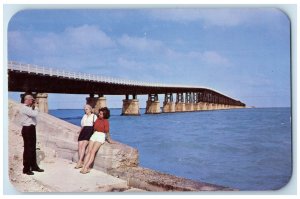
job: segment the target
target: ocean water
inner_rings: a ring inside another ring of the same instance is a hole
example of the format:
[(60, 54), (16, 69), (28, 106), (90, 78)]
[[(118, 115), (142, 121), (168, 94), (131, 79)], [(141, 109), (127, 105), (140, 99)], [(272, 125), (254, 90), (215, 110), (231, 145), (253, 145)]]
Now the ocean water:
[[(155, 115), (143, 114), (139, 116), (120, 116), (121, 109), (111, 109), (110, 128), (111, 135), (113, 139), (129, 145), (138, 149), (141, 166), (182, 177), (204, 182), (226, 186), (242, 190), (274, 190), (279, 189), (288, 183), (292, 172), (291, 112), (289, 108), (255, 108), (251, 109), (222, 110), (197, 112), (167, 113)], [(50, 114), (79, 126), (84, 110), (50, 110)], [(146, 110), (141, 109), (141, 114)]]

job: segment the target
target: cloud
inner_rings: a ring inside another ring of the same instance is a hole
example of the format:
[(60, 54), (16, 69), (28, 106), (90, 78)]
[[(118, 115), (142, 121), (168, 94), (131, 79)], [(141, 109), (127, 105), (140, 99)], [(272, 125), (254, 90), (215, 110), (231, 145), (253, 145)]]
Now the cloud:
[[(30, 41), (32, 47), (40, 54), (46, 54), (51, 55), (55, 54), (59, 52), (63, 49), (64, 50), (66, 50), (66, 45), (64, 45), (66, 41), (64, 38), (60, 37), (60, 35), (52, 33), (48, 33), (48, 34), (31, 38), (30, 36), (27, 36), (28, 41)], [(12, 45), (14, 45), (14, 44), (12, 41)], [(32, 41), (29, 40), (32, 39)]]
[(268, 24), (274, 22), (274, 17), (279, 17), (283, 14), (280, 10), (272, 8), (205, 8), (201, 8), (197, 9), (193, 8), (188, 8), (184, 9), (180, 8), (181, 9), (157, 9), (149, 11), (149, 16), (157, 20), (166, 21), (176, 22), (180, 23), (195, 22), (202, 22), (206, 26), (216, 26), (231, 27), (246, 24)]
[(204, 61), (208, 63), (222, 65), (230, 65), (230, 61), (225, 57), (214, 51), (205, 51), (202, 55)]
[(144, 54), (149, 55), (148, 52), (154, 53), (156, 55), (154, 59), (157, 58), (162, 61), (175, 62), (173, 61), (180, 62), (201, 62), (207, 64), (224, 65), (228, 66), (230, 63), (229, 59), (222, 55), (216, 51), (191, 51), (183, 52), (174, 50), (166, 45), (160, 40), (155, 40), (142, 37), (131, 37), (127, 35), (123, 35), (118, 41), (120, 45), (135, 52), (135, 56), (138, 54)]
[[(8, 33), (8, 51), (9, 59), (15, 59), (18, 61), (23, 61), (31, 63), (47, 65), (54, 67), (67, 66), (71, 66), (76, 70), (80, 70), (82, 67), (100, 65), (107, 61), (108, 57), (107, 55), (108, 51), (115, 48), (116, 44), (112, 38), (111, 38), (97, 26), (91, 25), (83, 25), (76, 27), (67, 27), (63, 32), (50, 32), (46, 33), (42, 32), (16, 31), (12, 31)], [(97, 63), (95, 60), (97, 57)]]
[(126, 48), (139, 51), (144, 51), (157, 52), (157, 50), (162, 51), (165, 47), (162, 41), (149, 39), (142, 37), (131, 37), (127, 35), (123, 35), (120, 39), (118, 39), (119, 44)]
[(82, 52), (87, 50), (111, 48), (115, 46), (114, 41), (101, 30), (96, 26), (84, 25), (77, 27), (70, 27), (66, 28), (64, 32), (58, 33), (51, 32), (49, 33), (40, 33), (22, 32), (14, 31), (9, 33), (9, 50), (17, 49), (18, 50), (24, 49), (29, 44), (31, 49), (34, 50), (40, 54), (57, 54), (69, 52), (69, 53), (73, 52)]
[(169, 49), (167, 52), (167, 57), (168, 55), (169, 60), (176, 60), (178, 63), (181, 62), (195, 63), (203, 65), (208, 65), (211, 67), (217, 67), (221, 66), (223, 67), (227, 67), (232, 65), (231, 61), (225, 56), (220, 53), (216, 51), (196, 51), (180, 52)]
[(119, 67), (119, 69), (126, 70), (129, 75), (126, 77), (133, 79), (143, 80), (147, 79), (153, 81), (158, 77), (165, 77), (172, 73), (171, 72), (171, 67), (167, 64), (161, 63), (157, 63), (143, 62), (134, 60), (124, 57), (119, 57), (117, 63)]
[(234, 26), (240, 24), (241, 20), (240, 15), (240, 11), (235, 12), (231, 10), (227, 9), (163, 9), (161, 10), (154, 10), (150, 12), (150, 15), (156, 19), (161, 20), (177, 22), (183, 23), (185, 22), (189, 22), (200, 21), (207, 25), (224, 26)]
[(18, 51), (22, 49), (23, 50), (25, 50), (26, 46), (29, 47), (27, 40), (22, 32), (16, 31), (12, 31), (10, 32), (9, 32), (8, 36), (9, 46), (11, 51), (13, 52)]
[(82, 25), (84, 26), (76, 27), (70, 27), (65, 30), (63, 37), (65, 37), (66, 40), (67, 38), (69, 42), (72, 47), (81, 48), (107, 48), (114, 47), (115, 44), (111, 38), (106, 35), (106, 33), (105, 33), (96, 26), (90, 25)]

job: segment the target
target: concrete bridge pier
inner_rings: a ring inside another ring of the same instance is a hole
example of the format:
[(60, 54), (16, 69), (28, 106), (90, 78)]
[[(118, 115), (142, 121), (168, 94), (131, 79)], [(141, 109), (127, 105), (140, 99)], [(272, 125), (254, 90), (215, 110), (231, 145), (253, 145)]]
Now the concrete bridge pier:
[(163, 104), (163, 108), (162, 112), (167, 113), (171, 112), (175, 112), (175, 103), (173, 101), (173, 94), (171, 93), (167, 93), (166, 92), (165, 97)]
[(200, 105), (199, 103), (194, 103), (193, 106), (194, 107), (194, 111), (200, 111), (201, 110)]
[(187, 92), (185, 96), (185, 110), (188, 111), (194, 111), (193, 102), (192, 97), (193, 99), (193, 93), (189, 92)]
[(207, 110), (213, 110), (213, 103), (207, 103)]
[(210, 110), (210, 103), (209, 102), (205, 102), (205, 110)]
[(37, 93), (36, 95), (36, 99), (35, 97), (37, 104), (38, 102), (38, 107), (40, 112), (48, 113), (48, 94), (46, 93)]
[(227, 104), (226, 104), (224, 105), (224, 109), (227, 109), (225, 110), (230, 109), (229, 105)]
[(193, 103), (194, 111), (200, 111), (201, 109), (200, 108), (200, 104), (198, 103), (200, 98), (199, 94), (200, 95), (199, 93), (194, 93), (193, 98)]
[(159, 100), (158, 99), (158, 94), (150, 94), (149, 93), (148, 98), (146, 105), (146, 112), (144, 113), (149, 114), (157, 114), (161, 113), (160, 104)]
[(204, 105), (204, 102), (199, 101), (197, 104), (197, 110), (198, 110), (200, 111), (205, 110), (204, 107), (205, 103)]
[(216, 107), (217, 110), (221, 110), (222, 108), (221, 109), (221, 104), (218, 104), (217, 102)]
[(138, 100), (136, 95), (134, 94), (132, 95), (132, 99), (129, 99), (129, 95), (127, 94), (126, 93), (126, 97), (123, 101), (122, 114), (120, 115), (134, 115), (139, 116), (140, 114), (139, 104), (139, 100)]
[(184, 112), (186, 110), (185, 107), (184, 97), (183, 93), (177, 93), (176, 97), (175, 110), (177, 112)]
[(24, 103), (24, 99), (25, 95), (31, 94), (29, 95), (31, 95), (35, 98), (36, 102), (36, 106), (37, 106), (40, 112), (48, 113), (48, 94), (46, 93), (35, 93), (27, 92), (25, 93), (20, 95), (21, 99), (21, 103)]
[(219, 109), (224, 110), (225, 108), (224, 104), (219, 104)]
[(214, 103), (212, 103), (212, 110), (218, 110), (218, 104)]
[(214, 103), (212, 103), (212, 110), (218, 110), (218, 104)]
[(100, 108), (105, 107), (107, 107), (106, 99), (107, 98), (102, 95), (104, 94), (99, 94), (98, 97), (95, 97), (94, 94), (90, 94), (90, 97), (87, 97), (86, 100), (86, 104), (92, 105), (90, 106), (93, 108), (93, 112), (96, 114), (98, 114)]

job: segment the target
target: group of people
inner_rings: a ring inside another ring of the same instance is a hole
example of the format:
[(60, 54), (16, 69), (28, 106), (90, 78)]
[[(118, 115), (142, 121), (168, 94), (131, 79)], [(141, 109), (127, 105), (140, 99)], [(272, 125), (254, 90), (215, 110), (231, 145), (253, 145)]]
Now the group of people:
[[(109, 124), (110, 110), (106, 107), (100, 108), (98, 114), (93, 113), (93, 109), (90, 105), (86, 104), (84, 108), (85, 113), (81, 121), (81, 130), (77, 133), (79, 133), (78, 140), (78, 161), (74, 169), (80, 169), (81, 167), (80, 173), (85, 174), (90, 172), (91, 166), (94, 161), (96, 153), (104, 142), (113, 143), (110, 137), (109, 130)], [(36, 156), (36, 129), (38, 110), (35, 100), (32, 95), (25, 95), (24, 99), (24, 103), (20, 111), (20, 120), (22, 127), (22, 135), (24, 143), (23, 160), (23, 173), (29, 175), (34, 175), (33, 171), (38, 172), (44, 172), (44, 170), (39, 167), (37, 163)]]
[(110, 116), (110, 110), (106, 107), (100, 108), (97, 117), (92, 111), (92, 107), (87, 104), (84, 108), (85, 114), (81, 121), (81, 130), (79, 131), (78, 144), (78, 161), (75, 169), (82, 168), (79, 173), (85, 174), (90, 171), (90, 167), (94, 160), (97, 152), (102, 144), (107, 140), (107, 142), (112, 143), (109, 132), (109, 124), (108, 120)]

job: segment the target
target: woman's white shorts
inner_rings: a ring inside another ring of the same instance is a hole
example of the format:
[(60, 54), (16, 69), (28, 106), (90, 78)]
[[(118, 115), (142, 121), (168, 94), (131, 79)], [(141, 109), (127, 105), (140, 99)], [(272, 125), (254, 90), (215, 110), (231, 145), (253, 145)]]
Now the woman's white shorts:
[(106, 134), (102, 132), (95, 131), (92, 136), (91, 135), (90, 141), (96, 141), (102, 143), (106, 142), (105, 141)]

